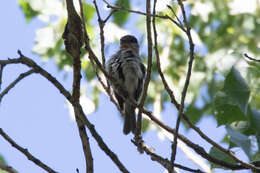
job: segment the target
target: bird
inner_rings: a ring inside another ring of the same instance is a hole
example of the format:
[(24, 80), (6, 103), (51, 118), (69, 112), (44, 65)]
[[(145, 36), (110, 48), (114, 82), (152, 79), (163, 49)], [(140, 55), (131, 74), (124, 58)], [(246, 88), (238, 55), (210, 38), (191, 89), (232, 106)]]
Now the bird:
[(143, 63), (139, 55), (139, 45), (137, 39), (132, 35), (126, 35), (120, 38), (120, 49), (113, 55), (111, 57), (106, 63), (106, 69), (108, 73), (123, 89), (127, 93), (120, 92), (118, 88), (110, 79), (108, 81), (112, 88), (113, 92), (121, 110), (123, 110), (124, 115), (125, 119), (124, 122), (123, 133), (126, 135), (132, 131), (133, 135), (135, 133), (136, 125), (135, 107), (130, 100), (134, 100), (137, 102), (143, 90), (144, 81), (146, 73), (146, 68)]

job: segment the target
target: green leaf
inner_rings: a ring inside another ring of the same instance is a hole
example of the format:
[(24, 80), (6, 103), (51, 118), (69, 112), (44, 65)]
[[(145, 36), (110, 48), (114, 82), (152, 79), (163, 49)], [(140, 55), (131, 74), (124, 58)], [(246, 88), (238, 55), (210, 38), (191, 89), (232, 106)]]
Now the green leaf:
[(246, 118), (243, 113), (237, 105), (232, 101), (230, 97), (223, 92), (218, 92), (216, 95), (216, 97), (214, 103), (214, 116), (215, 116), (217, 120), (218, 126), (223, 125), (230, 124), (233, 122), (242, 120), (246, 120)]
[(249, 87), (248, 86), (245, 81), (237, 70), (236, 70), (233, 66), (231, 70), (228, 74), (225, 80), (223, 91), (225, 92), (227, 96), (231, 98), (239, 107), (241, 110), (245, 115), (247, 114), (248, 102), (250, 91)]
[[(113, 15), (113, 20), (117, 25), (121, 26), (126, 23), (127, 20), (129, 16), (129, 12), (123, 11), (116, 11)], [(130, 4), (129, 0), (117, 0), (116, 3), (116, 5), (122, 7), (130, 9), (128, 8), (130, 8)]]
[(150, 121), (146, 119), (143, 119), (142, 124), (142, 132), (146, 132), (147, 131), (149, 127)]
[[(209, 154), (214, 157), (218, 159), (232, 164), (236, 164), (236, 161), (232, 158), (230, 156), (214, 147), (213, 146), (210, 150)], [(211, 163), (211, 168), (224, 168), (220, 166), (213, 163)]]
[[(190, 121), (194, 124), (198, 122), (204, 113), (204, 110), (202, 109), (197, 108), (194, 104), (195, 103), (191, 103), (187, 108), (185, 113), (186, 113), (189, 118)], [(187, 122), (183, 123), (186, 124), (186, 123)]]
[(89, 24), (91, 20), (92, 19), (93, 19), (95, 12), (95, 8), (91, 5), (87, 3), (84, 2), (83, 5), (84, 13), (84, 17), (86, 21), (87, 24)]
[(248, 112), (249, 120), (250, 120), (250, 124), (254, 130), (255, 130), (256, 134), (260, 135), (260, 112), (259, 112), (252, 108), (250, 108)]
[(251, 157), (251, 142), (249, 138), (245, 135), (241, 133), (240, 132), (235, 130), (229, 126), (226, 126), (227, 133), (230, 135), (230, 140), (236, 144), (238, 146), (242, 148), (245, 153), (246, 153), (249, 158)]
[(30, 2), (28, 2), (24, 0), (19, 0), (18, 3), (20, 6), (25, 16), (26, 20), (26, 22), (28, 22), (34, 18), (35, 16), (39, 14), (39, 12), (32, 9), (29, 3)]

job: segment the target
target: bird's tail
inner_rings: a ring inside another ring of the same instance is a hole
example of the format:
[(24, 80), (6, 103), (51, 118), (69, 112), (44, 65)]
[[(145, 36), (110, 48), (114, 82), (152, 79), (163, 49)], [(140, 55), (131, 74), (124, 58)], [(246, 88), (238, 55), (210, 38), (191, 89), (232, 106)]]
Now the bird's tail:
[(135, 107), (129, 103), (127, 101), (125, 104), (125, 119), (124, 124), (123, 133), (127, 135), (128, 134), (129, 134), (131, 130), (134, 134), (135, 133), (136, 125), (135, 109)]

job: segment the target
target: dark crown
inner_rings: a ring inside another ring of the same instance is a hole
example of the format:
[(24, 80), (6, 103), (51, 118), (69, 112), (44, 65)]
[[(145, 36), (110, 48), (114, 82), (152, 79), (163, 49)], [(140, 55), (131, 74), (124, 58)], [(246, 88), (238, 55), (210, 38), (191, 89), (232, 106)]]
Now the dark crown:
[(138, 43), (136, 38), (134, 36), (130, 35), (126, 35), (122, 37), (121, 36), (120, 43), (120, 44), (131, 43)]

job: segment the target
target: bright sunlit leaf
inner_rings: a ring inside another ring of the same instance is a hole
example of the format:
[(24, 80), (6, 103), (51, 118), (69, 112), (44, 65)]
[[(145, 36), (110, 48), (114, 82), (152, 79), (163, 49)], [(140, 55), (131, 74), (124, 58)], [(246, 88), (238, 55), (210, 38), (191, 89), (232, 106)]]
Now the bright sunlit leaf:
[[(121, 26), (126, 23), (130, 14), (129, 13), (129, 12), (122, 11), (118, 11), (114, 13), (113, 16), (114, 21), (117, 25)], [(130, 4), (129, 0), (117, 0), (116, 3), (117, 6), (121, 6), (122, 7), (130, 9), (128, 8), (130, 8)]]
[(19, 0), (18, 3), (20, 6), (25, 16), (26, 22), (28, 22), (33, 19), (33, 18), (39, 14), (40, 13), (32, 9), (30, 5), (27, 1), (23, 0)]

